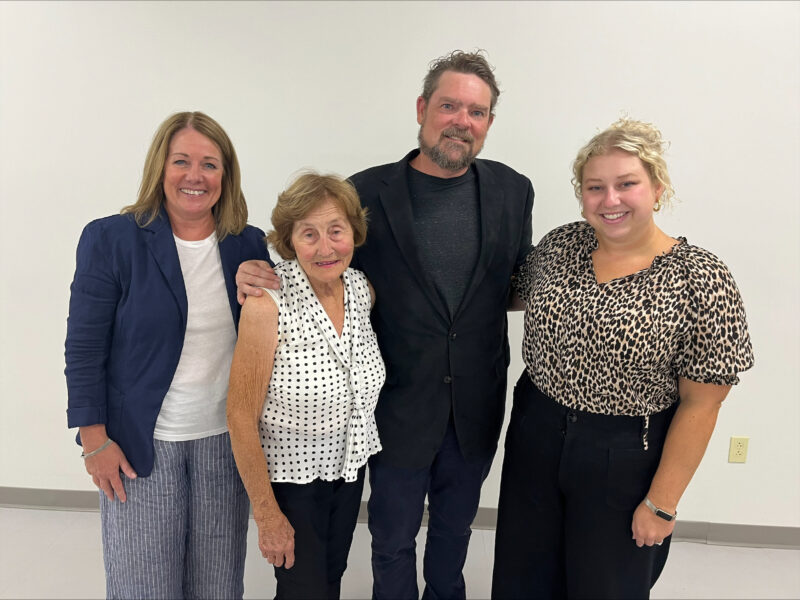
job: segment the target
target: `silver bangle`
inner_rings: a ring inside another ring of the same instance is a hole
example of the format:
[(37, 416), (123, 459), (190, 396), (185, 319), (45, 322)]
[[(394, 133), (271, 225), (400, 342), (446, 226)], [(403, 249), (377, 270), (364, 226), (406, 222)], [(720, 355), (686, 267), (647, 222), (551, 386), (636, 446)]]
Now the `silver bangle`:
[(99, 453), (108, 447), (113, 441), (109, 438), (98, 448), (88, 453), (81, 452), (81, 456), (84, 460), (95, 455)]

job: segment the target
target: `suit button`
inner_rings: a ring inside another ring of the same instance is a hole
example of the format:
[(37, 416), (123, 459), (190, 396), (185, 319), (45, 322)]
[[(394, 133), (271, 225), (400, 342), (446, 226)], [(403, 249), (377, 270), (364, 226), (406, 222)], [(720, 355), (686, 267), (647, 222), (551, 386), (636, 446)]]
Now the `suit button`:
[(450, 336), (449, 336), (451, 340), (455, 340), (457, 336), (458, 335), (455, 332), (451, 333)]
[(443, 380), (445, 382), (443, 383), (449, 384), (453, 381), (452, 380), (451, 376), (447, 375), (449, 376), (445, 376)]

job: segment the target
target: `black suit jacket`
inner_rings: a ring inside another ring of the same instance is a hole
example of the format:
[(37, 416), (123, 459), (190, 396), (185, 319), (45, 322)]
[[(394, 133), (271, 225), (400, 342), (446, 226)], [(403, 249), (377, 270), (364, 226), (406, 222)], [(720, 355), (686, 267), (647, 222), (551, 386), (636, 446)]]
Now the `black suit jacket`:
[(451, 411), (462, 454), (469, 461), (493, 456), (503, 421), (509, 355), (506, 312), (511, 276), (531, 248), (531, 218), (534, 193), (530, 180), (499, 162), (475, 160), (479, 192), (481, 243), (477, 265), (460, 307), (451, 319), (447, 306), (423, 271), (418, 255), (407, 178), (408, 163), (419, 151), (415, 150), (399, 162), (368, 169), (350, 178), (368, 212), (369, 228), (366, 243), (355, 252), (353, 266), (364, 271), (377, 292), (372, 320), (387, 370), (387, 377), (375, 412), (385, 459), (399, 467), (418, 468), (430, 465), (441, 444)]

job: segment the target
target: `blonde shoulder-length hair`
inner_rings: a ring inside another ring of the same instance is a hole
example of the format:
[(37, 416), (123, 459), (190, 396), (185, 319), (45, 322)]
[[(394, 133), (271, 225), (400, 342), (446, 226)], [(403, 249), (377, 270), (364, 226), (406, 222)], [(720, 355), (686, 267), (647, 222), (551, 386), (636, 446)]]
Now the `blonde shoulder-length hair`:
[(159, 127), (154, 136), (146, 157), (137, 202), (121, 209), (122, 214), (131, 213), (140, 227), (145, 227), (156, 219), (164, 204), (163, 178), (170, 144), (175, 134), (184, 129), (191, 128), (210, 139), (218, 148), (222, 156), (223, 165), (222, 188), (220, 198), (211, 210), (216, 224), (216, 232), (219, 242), (228, 235), (237, 235), (243, 230), (247, 222), (248, 213), (245, 198), (241, 188), (241, 176), (239, 164), (233, 144), (224, 130), (214, 119), (199, 111), (176, 113), (167, 118)]

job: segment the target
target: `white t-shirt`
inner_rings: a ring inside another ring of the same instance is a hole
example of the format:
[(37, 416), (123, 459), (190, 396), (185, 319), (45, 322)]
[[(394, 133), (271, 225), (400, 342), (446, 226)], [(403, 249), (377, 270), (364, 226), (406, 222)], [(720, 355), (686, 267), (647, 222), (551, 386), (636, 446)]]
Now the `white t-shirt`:
[(154, 438), (167, 441), (180, 441), (203, 438), (226, 432), (226, 404), (229, 374), (236, 340), (236, 334), (215, 233), (205, 239), (198, 241), (186, 241), (175, 237), (188, 303), (187, 325), (180, 360), (169, 389), (163, 401), (155, 427)]
[(316, 479), (355, 481), (358, 470), (370, 456), (381, 449), (374, 412), (380, 391), (385, 379), (385, 368), (370, 321), (371, 299), (366, 276), (360, 271), (347, 269), (342, 276), (344, 284), (345, 318), (341, 338), (337, 333), (298, 262), (291, 260), (277, 264), (274, 271), (280, 276), (281, 290), (267, 290), (279, 307), (278, 339), (273, 370), (260, 422), (261, 443), (266, 457), (271, 482), (308, 483)]

